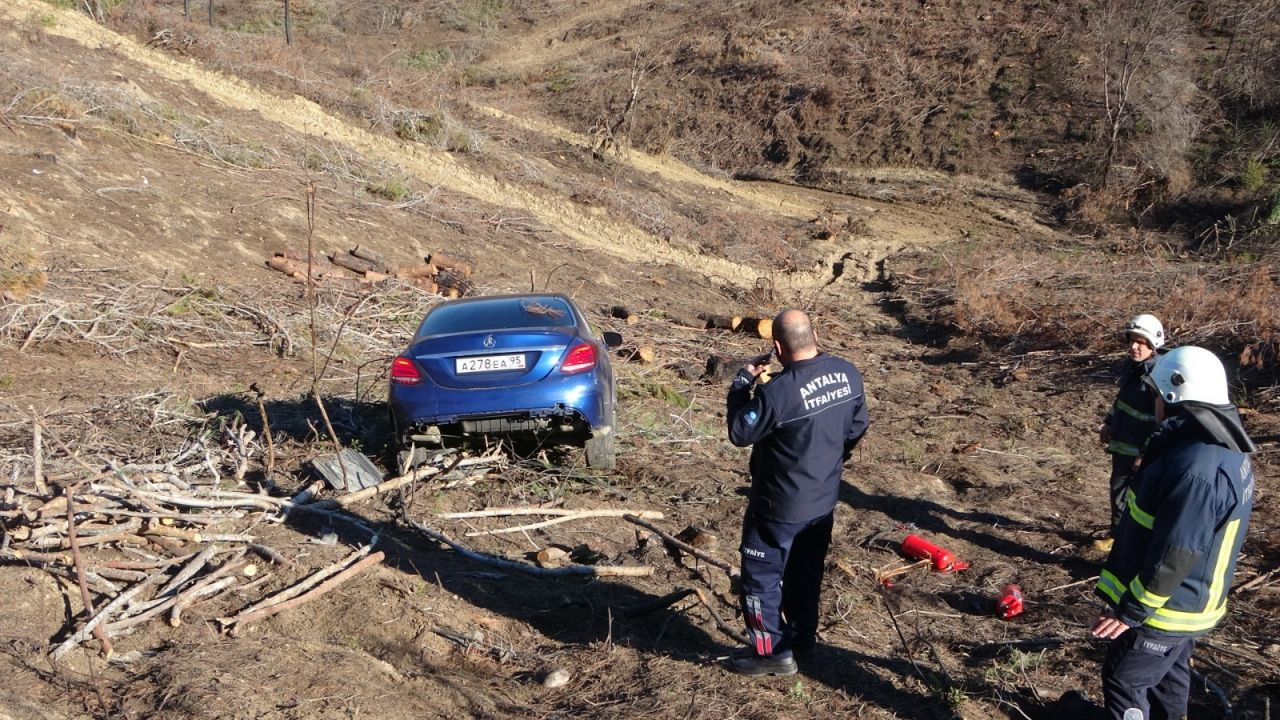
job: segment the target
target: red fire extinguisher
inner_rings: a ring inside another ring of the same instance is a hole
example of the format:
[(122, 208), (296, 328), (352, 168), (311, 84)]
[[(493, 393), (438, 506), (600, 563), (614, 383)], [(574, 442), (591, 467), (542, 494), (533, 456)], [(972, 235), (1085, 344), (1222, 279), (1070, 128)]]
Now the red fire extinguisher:
[(968, 568), (970, 564), (958, 560), (951, 552), (927, 541), (918, 535), (913, 534), (907, 536), (903, 542), (901, 548), (904, 554), (917, 559), (929, 559), (934, 570), (942, 572), (950, 572)]
[(1005, 619), (1009, 619), (1022, 613), (1023, 609), (1023, 596), (1018, 585), (1011, 583), (1005, 587), (1000, 598), (997, 600), (996, 607), (997, 611), (1001, 618)]

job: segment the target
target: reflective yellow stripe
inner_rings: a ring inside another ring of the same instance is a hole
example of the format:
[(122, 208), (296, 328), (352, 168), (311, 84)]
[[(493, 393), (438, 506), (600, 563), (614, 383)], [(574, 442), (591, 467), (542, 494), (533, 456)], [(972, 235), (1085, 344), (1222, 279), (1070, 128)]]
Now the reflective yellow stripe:
[(1193, 632), (1211, 629), (1225, 616), (1227, 603), (1225, 598), (1226, 582), (1226, 574), (1231, 562), (1236, 537), (1239, 532), (1241, 520), (1237, 519), (1229, 521), (1224, 529), (1215, 560), (1205, 609), (1197, 612), (1181, 611), (1163, 608), (1158, 609), (1144, 624), (1158, 629), (1177, 632)]
[(1119, 441), (1113, 440), (1107, 445), (1107, 452), (1114, 454), (1135, 457), (1139, 457), (1141, 453), (1140, 449), (1135, 445)]
[(1211, 629), (1225, 616), (1226, 608), (1225, 602), (1220, 608), (1198, 612), (1184, 612), (1161, 608), (1155, 611), (1153, 615), (1146, 620), (1144, 624), (1158, 629), (1177, 632), (1191, 632)]
[(1105, 569), (1101, 571), (1097, 588), (1114, 602), (1119, 603), (1124, 593), (1124, 584), (1111, 572)]
[(1223, 531), (1221, 544), (1218, 549), (1217, 557), (1215, 561), (1206, 609), (1213, 609), (1221, 602), (1225, 607), (1225, 599), (1224, 594), (1227, 570), (1230, 564), (1232, 551), (1234, 547), (1236, 536), (1239, 530), (1240, 520), (1236, 519), (1228, 522)]
[(1140, 509), (1136, 502), (1136, 493), (1130, 488), (1126, 493), (1126, 501), (1131, 517), (1141, 526), (1147, 529), (1152, 529), (1154, 520), (1154, 516)]
[(1162, 608), (1168, 601), (1170, 596), (1161, 596), (1148, 592), (1139, 577), (1135, 577), (1129, 585), (1129, 589), (1137, 601), (1151, 608)]
[(1116, 399), (1115, 407), (1126, 414), (1140, 421), (1147, 422), (1153, 422), (1155, 418), (1154, 414), (1142, 412), (1122, 401)]

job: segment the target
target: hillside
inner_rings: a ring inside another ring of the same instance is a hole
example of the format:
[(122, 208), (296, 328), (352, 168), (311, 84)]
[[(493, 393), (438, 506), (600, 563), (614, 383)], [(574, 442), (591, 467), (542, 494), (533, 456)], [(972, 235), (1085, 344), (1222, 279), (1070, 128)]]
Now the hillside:
[[(1196, 654), (1197, 668), (1223, 695), (1193, 691), (1195, 717), (1261, 718), (1280, 685), (1277, 504), (1269, 490), (1278, 432), (1276, 279), (1264, 224), (1206, 254), (1165, 226), (1090, 230), (1060, 223), (1065, 197), (1016, 184), (1030, 139), (1007, 142), (1009, 111), (980, 100), (1004, 77), (1027, 115), (1050, 114), (1019, 82), (1044, 61), (1046, 10), (1038, 4), (921, 3), (942, 27), (912, 82), (840, 65), (830, 48), (862, 36), (869, 56), (914, 36), (897, 3), (782, 3), (292, 2), (294, 44), (284, 44), (277, 3), (219, 1), (184, 20), (181, 3), (6, 0), (0, 21), (0, 473), (5, 479), (0, 597), (6, 610), (0, 718), (622, 718), (1063, 718), (1090, 712), (1104, 646), (1087, 639), (1110, 465), (1093, 432), (1113, 394), (1114, 329), (1135, 311), (1161, 312), (1178, 342), (1204, 342), (1225, 357), (1259, 453), (1260, 492), (1227, 622)], [(386, 461), (385, 371), (425, 310), (444, 298), (396, 278), (329, 277), (309, 286), (266, 266), (273, 253), (344, 253), (358, 245), (406, 267), (438, 252), (467, 260), (475, 295), (547, 288), (571, 294), (600, 328), (619, 331), (619, 468), (592, 472), (574, 451), (495, 453), (336, 513), (280, 513), (280, 504), (318, 479), (308, 461), (342, 444)], [(739, 626), (729, 577), (618, 518), (601, 517), (505, 535), (510, 518), (449, 519), (440, 514), (510, 506), (659, 511), (664, 532), (701, 528), (713, 558), (735, 563), (748, 455), (724, 440), (724, 381), (701, 372), (710, 359), (758, 354), (762, 339), (672, 321), (706, 312), (766, 317), (789, 305), (810, 310), (826, 348), (852, 359), (866, 374), (873, 428), (846, 471), (824, 592), (821, 661), (792, 678), (750, 681), (723, 668), (734, 642), (715, 622)], [(92, 638), (54, 663), (48, 655), (86, 621), (76, 568), (92, 568), (99, 607), (148, 572), (208, 547), (210, 537), (252, 536), (259, 549), (239, 558), (245, 540), (219, 540), (228, 573), (252, 562), (261, 574), (186, 610), (178, 624), (159, 617), (113, 636), (109, 662)], [(317, 599), (230, 633), (220, 621), (376, 539), (376, 563)], [(517, 560), (556, 545), (602, 566), (651, 566), (650, 577), (545, 577), (481, 563), (412, 528), (418, 522), (482, 552)], [(882, 587), (874, 570), (905, 563), (893, 549), (907, 532), (924, 533), (973, 565), (955, 574), (913, 571)], [(58, 530), (68, 494), (112, 502), (77, 514), (85, 544), (74, 561)], [(159, 486), (242, 504), (198, 509), (138, 501)], [(989, 603), (1007, 582), (1022, 585), (1028, 612), (1005, 623)], [(974, 57), (953, 57), (953, 48), (995, 26), (1006, 31)], [(1276, 185), (1269, 177), (1254, 189), (1228, 188), (1236, 203), (1261, 207)], [(644, 606), (682, 587), (701, 591), (653, 611)], [(633, 325), (610, 315), (615, 304), (638, 311)], [(563, 687), (543, 685), (554, 669), (570, 673)], [(640, 345), (656, 351), (652, 364), (634, 359)]]

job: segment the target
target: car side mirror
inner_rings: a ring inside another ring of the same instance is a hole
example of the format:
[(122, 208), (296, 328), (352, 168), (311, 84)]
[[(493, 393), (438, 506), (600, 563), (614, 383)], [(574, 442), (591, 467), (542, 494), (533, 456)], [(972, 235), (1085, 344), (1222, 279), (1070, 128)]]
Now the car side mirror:
[(620, 333), (612, 331), (604, 331), (602, 334), (602, 339), (606, 347), (611, 348), (615, 348), (620, 347), (623, 343), (623, 338)]

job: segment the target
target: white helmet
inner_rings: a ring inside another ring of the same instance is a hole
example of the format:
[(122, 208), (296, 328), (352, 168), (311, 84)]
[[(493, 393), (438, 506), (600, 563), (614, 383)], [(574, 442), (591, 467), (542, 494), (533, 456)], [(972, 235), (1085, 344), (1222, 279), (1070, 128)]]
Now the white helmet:
[(1137, 335), (1146, 339), (1153, 349), (1158, 349), (1165, 344), (1165, 333), (1162, 323), (1152, 314), (1139, 314), (1128, 321), (1123, 328), (1123, 335)]
[(1224, 367), (1218, 357), (1208, 350), (1193, 346), (1182, 346), (1174, 349), (1158, 358), (1150, 373), (1150, 380), (1166, 403), (1175, 404), (1190, 401), (1216, 405), (1229, 405), (1228, 385)]

